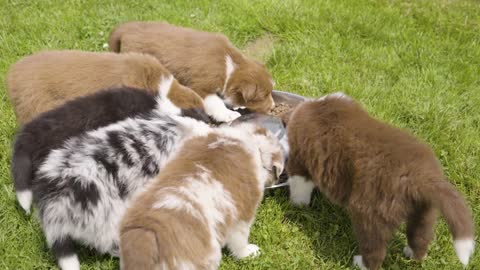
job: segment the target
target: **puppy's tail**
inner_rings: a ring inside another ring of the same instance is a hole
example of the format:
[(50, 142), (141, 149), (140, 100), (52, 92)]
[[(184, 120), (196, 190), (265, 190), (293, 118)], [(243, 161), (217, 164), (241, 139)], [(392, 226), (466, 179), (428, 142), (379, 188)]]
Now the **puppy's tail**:
[(441, 211), (446, 221), (454, 240), (454, 245), (456, 253), (459, 259), (465, 267), (468, 263), (470, 258), (474, 251), (475, 242), (474, 241), (474, 224), (471, 212), (465, 200), (452, 184), (445, 180), (437, 181), (432, 182), (424, 194), (433, 204), (437, 208)]
[(32, 176), (32, 163), (31, 158), (28, 152), (24, 148), (21, 141), (22, 139), (21, 137), (17, 137), (14, 147), (11, 165), (14, 185), (16, 192), (17, 199), (20, 205), (25, 211), (29, 215), (33, 197), (31, 184)]
[(119, 53), (121, 50), (121, 42), (123, 34), (126, 32), (126, 24), (122, 24), (118, 26), (110, 33), (109, 40), (108, 44), (111, 51), (114, 52)]
[(155, 233), (151, 230), (139, 227), (135, 227), (131, 228), (123, 228), (121, 236), (121, 245), (120, 267), (122, 270), (139, 269), (158, 269), (159, 265), (157, 265), (159, 252)]

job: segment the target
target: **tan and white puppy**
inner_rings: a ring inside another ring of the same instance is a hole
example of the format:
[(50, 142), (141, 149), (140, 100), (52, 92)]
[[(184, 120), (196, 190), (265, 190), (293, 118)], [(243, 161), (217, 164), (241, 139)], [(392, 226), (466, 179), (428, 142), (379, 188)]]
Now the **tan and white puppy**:
[(271, 133), (251, 123), (242, 123), (235, 127), (223, 127), (207, 131), (202, 135), (188, 139), (145, 192), (139, 195), (127, 212), (122, 222), (120, 234), (120, 256), (122, 269), (217, 269), (221, 259), (221, 248), (227, 246), (237, 259), (259, 254), (259, 247), (248, 242), (250, 228), (254, 220), (256, 209), (263, 196), (264, 188), (272, 184), (283, 170), (284, 160), (280, 144)]
[(227, 120), (232, 120), (241, 115), (236, 112), (228, 110), (218, 94), (224, 97), (225, 101), (233, 106), (243, 106), (258, 112), (266, 112), (275, 106), (271, 93), (274, 85), (272, 78), (264, 65), (243, 55), (239, 50), (232, 45), (228, 38), (221, 34), (200, 31), (159, 22), (129, 22), (120, 25), (112, 31), (109, 41), (110, 50), (117, 52), (139, 52), (152, 54), (164, 64), (182, 84), (189, 87), (198, 93), (204, 100), (206, 111), (216, 119), (227, 117)]
[[(8, 72), (6, 82), (8, 91), (18, 122), (23, 124), (43, 112), (57, 107), (74, 98), (94, 93), (104, 89), (123, 86), (143, 89), (153, 94), (158, 92), (160, 82), (162, 77), (167, 77), (172, 74), (155, 58), (149, 55), (137, 53), (120, 54), (110, 53), (88, 52), (73, 50), (63, 51), (43, 51), (23, 58), (13, 65)], [(169, 95), (170, 100), (179, 107), (186, 109), (203, 107), (203, 101), (195, 92), (174, 80)]]

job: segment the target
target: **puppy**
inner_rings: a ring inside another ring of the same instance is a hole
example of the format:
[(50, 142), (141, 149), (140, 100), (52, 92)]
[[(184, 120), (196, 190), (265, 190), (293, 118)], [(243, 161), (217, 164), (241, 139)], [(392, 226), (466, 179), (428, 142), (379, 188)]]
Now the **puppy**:
[[(44, 51), (25, 57), (13, 65), (7, 75), (7, 90), (14, 108), (17, 119), (20, 124), (26, 123), (41, 113), (54, 108), (76, 97), (84, 96), (106, 88), (125, 86), (140, 89), (144, 89), (153, 94), (158, 92), (160, 82), (162, 77), (168, 77), (170, 73), (158, 60), (151, 56), (137, 53), (120, 54), (76, 51), (75, 49), (65, 51)], [(190, 89), (181, 85), (175, 80), (169, 98), (177, 106), (185, 109), (194, 108), (203, 108), (203, 101), (198, 95)]]
[[(79, 135), (87, 131), (99, 128), (127, 118), (147, 113), (154, 109), (157, 104), (155, 99), (167, 95), (167, 91), (156, 96), (147, 91), (131, 88), (121, 87), (96, 92), (94, 94), (76, 98), (52, 110), (43, 113), (31, 121), (25, 124), (18, 133), (15, 140), (12, 158), (12, 174), (18, 201), (26, 213), (30, 212), (32, 197), (31, 182), (39, 166), (44, 162), (45, 158), (50, 151), (59, 147), (68, 139)], [(208, 122), (208, 116), (197, 109), (183, 109), (180, 114)], [(173, 76), (164, 80), (173, 81)]]
[(115, 52), (140, 52), (152, 54), (173, 73), (180, 83), (189, 87), (195, 91), (204, 99), (206, 111), (215, 118), (227, 114), (230, 121), (241, 116), (237, 113), (227, 110), (217, 93), (224, 97), (225, 101), (235, 106), (243, 106), (258, 112), (266, 112), (275, 106), (272, 96), (273, 81), (265, 66), (241, 54), (239, 50), (233, 46), (223, 34), (205, 32), (158, 22), (130, 22), (119, 25), (111, 34), (109, 41), (110, 49)]
[(453, 236), (455, 249), (462, 264), (467, 265), (474, 248), (474, 225), (470, 211), (464, 199), (447, 180), (438, 161), (429, 146), (418, 140), (410, 134), (374, 119), (354, 100), (340, 93), (335, 93), (313, 101), (308, 101), (298, 106), (288, 120), (288, 130), (290, 150), (287, 171), (290, 176), (289, 180), (291, 201), (296, 204), (309, 204), (312, 190), (315, 186), (333, 202), (346, 207), (350, 216), (358, 242), (360, 255), (354, 257), (354, 264), (364, 269), (380, 269), (385, 256), (387, 245), (397, 227), (406, 220), (408, 245), (404, 250), (405, 255), (416, 260), (422, 260), (426, 255), (429, 242), (433, 239), (437, 208), (442, 212)]
[(163, 169), (159, 176), (145, 192), (139, 195), (133, 205), (127, 211), (122, 222), (120, 234), (120, 248), (121, 268), (125, 270), (132, 269), (217, 269), (221, 259), (221, 248), (226, 245), (237, 259), (258, 254), (260, 248), (248, 242), (250, 228), (254, 220), (256, 209), (262, 198), (265, 186), (271, 185), (278, 177), (283, 168), (283, 154), (280, 145), (271, 133), (251, 123), (242, 123), (235, 127), (223, 127), (189, 139)]
[[(182, 116), (182, 111), (162, 95), (152, 111), (122, 120), (70, 138), (54, 149), (50, 150), (37, 170), (31, 182), (34, 203), (37, 208), (40, 221), (48, 245), (62, 270), (80, 270), (80, 264), (76, 251), (76, 244), (87, 246), (101, 253), (108, 253), (114, 256), (119, 256), (119, 234), (120, 222), (125, 211), (136, 196), (151, 183), (183, 142), (198, 133), (212, 128), (207, 124), (192, 118)], [(174, 77), (170, 76), (161, 92), (168, 91)]]

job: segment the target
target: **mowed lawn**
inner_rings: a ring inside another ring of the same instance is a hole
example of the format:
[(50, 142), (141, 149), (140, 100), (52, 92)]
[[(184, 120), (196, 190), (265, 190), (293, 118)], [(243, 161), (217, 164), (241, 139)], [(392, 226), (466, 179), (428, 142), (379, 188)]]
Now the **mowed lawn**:
[[(396, 126), (405, 128), (430, 144), (441, 161), (450, 180), (466, 197), (473, 210), (478, 232), (480, 219), (480, 5), (477, 0), (389, 1), (345, 0), (309, 1), (237, 0), (213, 1), (191, 0), (163, 1), (150, 0), (138, 1), (119, 0), (87, 1), (14, 1), (0, 0), (0, 156), (0, 269), (49, 269), (55, 267), (55, 261), (48, 249), (37, 219), (33, 216), (26, 216), (17, 205), (10, 173), (11, 147), (17, 126), (4, 84), (5, 75), (10, 65), (22, 57), (43, 49), (74, 49), (103, 51), (110, 31), (116, 24), (130, 20), (165, 20), (172, 23), (204, 30), (223, 32), (241, 49), (249, 42), (267, 35), (274, 38), (273, 48), (263, 57), (277, 84), (277, 88), (313, 97), (336, 91), (343, 91), (361, 102), (372, 115)], [(258, 258), (235, 262), (226, 251), (220, 269), (351, 269), (352, 258), (357, 252), (357, 246), (349, 220), (344, 210), (331, 204), (319, 194), (315, 194), (311, 208), (301, 209), (289, 205), (286, 189), (267, 193), (257, 215), (250, 238), (252, 242), (260, 246), (262, 253)], [(420, 264), (402, 258), (402, 250), (406, 242), (403, 226), (396, 234), (389, 247), (383, 269), (462, 269), (452, 247), (451, 238), (444, 221), (440, 220), (436, 228), (436, 238), (431, 245), (427, 259)], [(117, 269), (118, 259), (99, 255), (83, 247), (80, 252), (81, 269)], [(469, 269), (480, 269), (480, 251), (471, 258)]]

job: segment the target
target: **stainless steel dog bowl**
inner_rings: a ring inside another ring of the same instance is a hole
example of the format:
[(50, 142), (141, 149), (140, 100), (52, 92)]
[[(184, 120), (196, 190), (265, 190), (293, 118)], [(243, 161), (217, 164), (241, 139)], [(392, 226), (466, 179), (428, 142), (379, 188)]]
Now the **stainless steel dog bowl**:
[(272, 94), (273, 100), (274, 98), (275, 103), (285, 103), (291, 106), (292, 107), (294, 107), (300, 103), (308, 100), (308, 98), (295, 94), (288, 92), (277, 90), (273, 90)]

